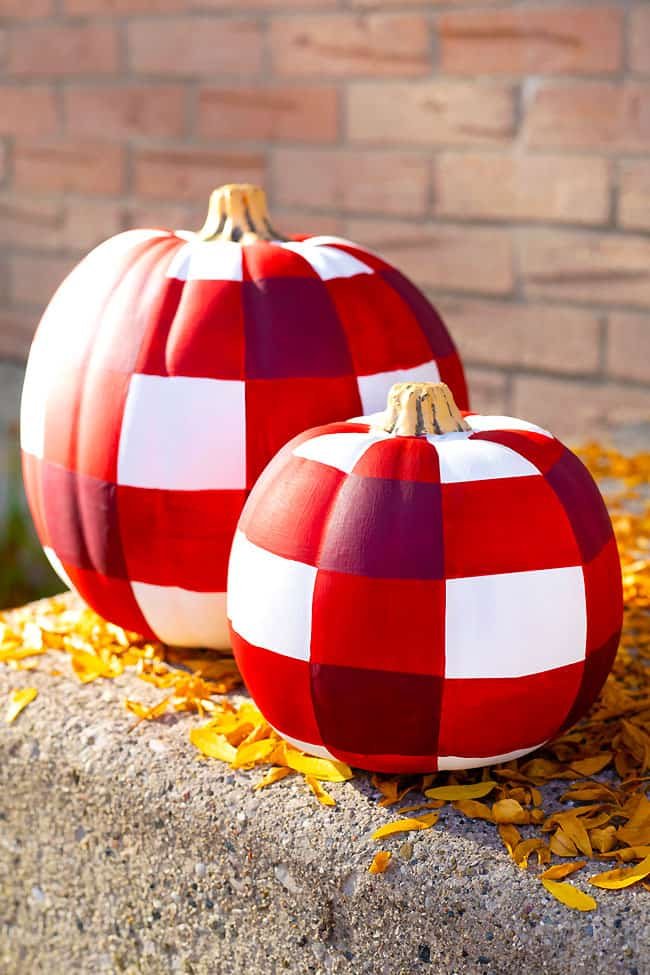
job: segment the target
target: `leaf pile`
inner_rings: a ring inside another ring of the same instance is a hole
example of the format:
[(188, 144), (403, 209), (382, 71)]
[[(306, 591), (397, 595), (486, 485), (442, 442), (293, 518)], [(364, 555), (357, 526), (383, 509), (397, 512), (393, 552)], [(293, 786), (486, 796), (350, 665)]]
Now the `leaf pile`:
[[(650, 888), (650, 802), (646, 796), (650, 774), (650, 452), (628, 457), (593, 443), (581, 451), (582, 458), (602, 486), (614, 524), (623, 568), (625, 615), (623, 635), (614, 668), (596, 705), (580, 724), (533, 755), (488, 769), (420, 776), (371, 776), (369, 781), (379, 806), (394, 808), (398, 816), (372, 833), (375, 840), (433, 828), (444, 806), (449, 805), (465, 817), (492, 823), (513, 862), (520, 868), (545, 867), (539, 878), (546, 889), (564, 905), (584, 912), (596, 908), (595, 900), (564, 880), (590, 863), (614, 861), (613, 868), (589, 877), (592, 886), (615, 891), (635, 884)], [(169, 711), (192, 711), (205, 721), (189, 730), (189, 738), (201, 759), (218, 759), (234, 769), (261, 769), (253, 788), (263, 789), (291, 775), (300, 775), (319, 803), (335, 806), (335, 799), (321, 783), (347, 781), (354, 773), (343, 763), (306, 756), (278, 736), (251, 702), (229, 694), (241, 683), (235, 663), (230, 653), (183, 651), (152, 643), (103, 620), (65, 595), (0, 615), (0, 662), (16, 671), (44, 668), (55, 677), (50, 650), (68, 654), (73, 671), (82, 683), (119, 676), (127, 670), (164, 693), (152, 707), (130, 699), (124, 703), (136, 722), (159, 719)], [(5, 720), (12, 723), (37, 694), (33, 687), (12, 690)], [(379, 875), (391, 867), (390, 850), (376, 853), (368, 870)], [(556, 801), (557, 782), (567, 784)]]

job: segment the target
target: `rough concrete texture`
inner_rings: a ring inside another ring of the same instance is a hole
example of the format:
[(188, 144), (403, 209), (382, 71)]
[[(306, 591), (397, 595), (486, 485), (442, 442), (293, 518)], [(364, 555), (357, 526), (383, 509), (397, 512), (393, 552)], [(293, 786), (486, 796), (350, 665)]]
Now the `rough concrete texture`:
[[(51, 663), (63, 676), (50, 676), (48, 658), (41, 658), (37, 673), (16, 673), (0, 667), (0, 703), (14, 686), (36, 685), (41, 693), (12, 726), (0, 725), (0, 970), (3, 975), (70, 975), (193, 973), (197, 975), (262, 975), (324, 973), (367, 975), (572, 973), (646, 975), (650, 970), (650, 933), (647, 921), (648, 891), (639, 888), (618, 892), (593, 891), (600, 906), (589, 915), (567, 910), (546, 893), (532, 871), (523, 873), (509, 860), (492, 825), (465, 819), (448, 807), (433, 830), (373, 842), (370, 832), (396, 813), (379, 808), (366, 776), (328, 788), (339, 803), (334, 809), (320, 806), (296, 776), (255, 794), (251, 788), (262, 773), (233, 772), (218, 761), (198, 759), (186, 736), (196, 718), (187, 714), (170, 715), (160, 722), (135, 724), (121, 703), (126, 696), (153, 702), (155, 691), (132, 675), (82, 686), (71, 676), (65, 656), (52, 653)], [(393, 849), (394, 862), (386, 875), (374, 877), (366, 869), (378, 847)], [(586, 871), (571, 880), (586, 890)]]

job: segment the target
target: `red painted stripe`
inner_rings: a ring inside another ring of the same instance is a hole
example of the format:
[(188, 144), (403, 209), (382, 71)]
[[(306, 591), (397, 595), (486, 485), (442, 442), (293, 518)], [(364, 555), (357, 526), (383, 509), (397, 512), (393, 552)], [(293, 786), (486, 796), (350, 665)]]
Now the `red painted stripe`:
[(131, 580), (164, 586), (174, 586), (198, 592), (225, 592), (229, 554), (238, 519), (246, 497), (246, 491), (227, 490), (183, 491), (157, 490), (117, 486), (117, 506), (127, 574)]
[(394, 437), (373, 444), (365, 451), (353, 469), (353, 473), (358, 476), (430, 483), (440, 483), (440, 469), (437, 451), (425, 438), (413, 437)]
[(347, 278), (338, 278), (325, 282), (326, 286), (346, 335), (355, 372), (359, 375), (367, 375), (416, 366), (431, 359), (432, 355), (427, 339), (412, 311), (399, 295), (379, 276), (374, 273)]
[(316, 719), (312, 702), (309, 663), (268, 651), (248, 643), (231, 628), (232, 644), (236, 661), (248, 690), (267, 720), (282, 734), (316, 745), (322, 745), (323, 741)]
[(616, 541), (613, 537), (592, 560), (583, 567), (585, 583), (587, 614), (587, 654), (589, 655), (608, 642), (612, 635), (620, 632), (623, 618), (623, 601), (621, 569)]
[(110, 578), (96, 571), (83, 569), (64, 563), (64, 568), (77, 592), (98, 614), (127, 629), (137, 633), (149, 639), (158, 639), (145, 619), (135, 599), (130, 583), (123, 579)]
[(549, 484), (541, 475), (446, 484), (442, 484), (442, 514), (444, 529), (445, 578), (455, 578), (581, 565), (582, 558), (567, 514)]
[(437, 676), (444, 675), (445, 659), (445, 580), (378, 579), (321, 570), (317, 574), (313, 600), (311, 658), (313, 662), (366, 669)]
[[(514, 678), (445, 679), (442, 694), (442, 712), (438, 753), (443, 756), (488, 757), (536, 745), (554, 736), (563, 725), (579, 691), (584, 664), (578, 663), (537, 674)], [(522, 634), (522, 653), (525, 653), (525, 634)]]

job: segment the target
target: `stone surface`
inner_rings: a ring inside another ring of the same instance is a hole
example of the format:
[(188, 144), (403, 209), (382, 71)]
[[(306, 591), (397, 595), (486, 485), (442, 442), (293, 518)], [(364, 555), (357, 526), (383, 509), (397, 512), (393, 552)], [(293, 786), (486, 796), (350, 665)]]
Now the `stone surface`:
[[(291, 778), (257, 794), (252, 787), (262, 773), (234, 772), (218, 761), (198, 760), (187, 733), (197, 719), (186, 714), (172, 714), (159, 723), (137, 725), (122, 707), (125, 696), (152, 702), (157, 693), (132, 675), (82, 686), (70, 674), (66, 656), (54, 654), (32, 674), (0, 668), (0, 702), (14, 686), (38, 686), (40, 694), (12, 726), (0, 725), (0, 969), (4, 975), (73, 973), (160, 975), (171, 972), (223, 975), (297, 973), (380, 975), (564, 973), (647, 975), (650, 952), (646, 891), (595, 892), (600, 907), (591, 914), (572, 913), (548, 896), (533, 873), (518, 870), (508, 858), (491, 824), (465, 820), (447, 807), (432, 830), (375, 843), (370, 832), (395, 814), (378, 807), (366, 776), (328, 788), (339, 804), (332, 810), (318, 805), (301, 780)], [(394, 849), (393, 861), (387, 874), (373, 878), (366, 870), (377, 848)], [(584, 890), (586, 870), (574, 882)], [(49, 676), (50, 662), (62, 676)]]

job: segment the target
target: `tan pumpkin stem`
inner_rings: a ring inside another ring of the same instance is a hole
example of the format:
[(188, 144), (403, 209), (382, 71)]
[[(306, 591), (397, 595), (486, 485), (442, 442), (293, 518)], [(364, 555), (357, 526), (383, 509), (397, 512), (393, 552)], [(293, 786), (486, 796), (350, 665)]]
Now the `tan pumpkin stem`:
[(387, 408), (380, 422), (381, 428), (391, 433), (402, 436), (415, 436), (440, 435), (452, 432), (468, 431), (471, 429), (459, 411), (451, 391), (445, 383), (421, 382), (419, 383), (398, 383), (393, 385), (388, 395)]
[(253, 243), (258, 240), (283, 240), (287, 239), (275, 231), (271, 225), (267, 205), (266, 195), (263, 189), (253, 184), (227, 184), (217, 189), (211, 194), (207, 217), (204, 225), (197, 235), (202, 241), (230, 241), (244, 244)]

